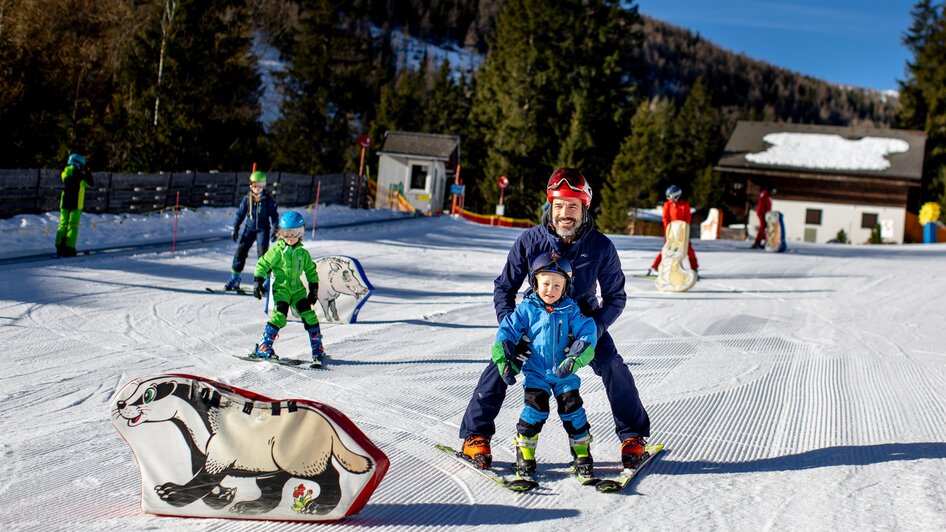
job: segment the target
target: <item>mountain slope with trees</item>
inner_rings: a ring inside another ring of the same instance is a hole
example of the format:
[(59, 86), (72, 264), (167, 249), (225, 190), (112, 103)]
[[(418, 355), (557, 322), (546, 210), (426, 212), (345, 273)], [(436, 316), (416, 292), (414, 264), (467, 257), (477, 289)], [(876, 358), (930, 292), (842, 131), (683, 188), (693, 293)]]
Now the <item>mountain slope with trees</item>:
[[(913, 9), (916, 23), (906, 41), (917, 56), (903, 85), (903, 109), (895, 97), (872, 90), (834, 85), (725, 50), (687, 30), (639, 15), (633, 2), (606, 0), (358, 0), (342, 3), (318, 0), (105, 0), (88, 4), (70, 0), (0, 0), (0, 120), (7, 125), (0, 133), (0, 167), (58, 167), (70, 151), (86, 152), (94, 169), (132, 171), (240, 169), (256, 161), (261, 167), (298, 172), (326, 173), (357, 169), (356, 137), (368, 133), (377, 147), (385, 130), (397, 129), (460, 135), (468, 208), (489, 213), (499, 196), (495, 178), (505, 174), (512, 184), (506, 191), (507, 215), (534, 218), (541, 207), (543, 182), (554, 167), (568, 164), (582, 169), (595, 185), (594, 209), (608, 230), (623, 231), (628, 209), (651, 206), (667, 183), (680, 184), (696, 207), (718, 203), (729, 185), (711, 169), (737, 119), (842, 125), (900, 126), (927, 130), (931, 148), (930, 193), (946, 188), (940, 169), (942, 107), (942, 6), (923, 0)], [(418, 70), (407, 69), (398, 57), (396, 32), (434, 43), (458, 43), (486, 57), (472, 79), (454, 74), (449, 65), (424, 60)], [(275, 46), (286, 66), (278, 76), (282, 114), (267, 130), (260, 125), (260, 78), (251, 43), (261, 38)]]

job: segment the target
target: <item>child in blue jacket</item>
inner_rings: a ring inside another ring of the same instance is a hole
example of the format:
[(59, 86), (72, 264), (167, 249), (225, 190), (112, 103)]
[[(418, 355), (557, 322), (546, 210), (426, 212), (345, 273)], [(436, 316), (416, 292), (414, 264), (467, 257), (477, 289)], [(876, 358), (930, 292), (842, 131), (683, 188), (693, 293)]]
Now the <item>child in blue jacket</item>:
[[(225, 285), (226, 290), (240, 291), (241, 277), (250, 248), (255, 244), (257, 251), (257, 258), (262, 257), (269, 249), (270, 240), (276, 241), (275, 230), (278, 224), (279, 217), (275, 200), (265, 189), (267, 182), (266, 175), (261, 171), (253, 171), (250, 177), (250, 189), (247, 195), (243, 197), (237, 209), (233, 223), (232, 240), (238, 243), (232, 261), (230, 278)], [(246, 223), (241, 234), (240, 227), (245, 219)]]
[[(593, 475), (593, 461), (590, 451), (591, 433), (579, 392), (580, 378), (574, 373), (591, 362), (597, 340), (597, 327), (593, 319), (582, 315), (577, 303), (567, 295), (573, 274), (569, 260), (547, 251), (535, 258), (531, 264), (529, 278), (531, 293), (501, 322), (492, 351), (492, 359), (506, 383), (515, 384), (515, 375), (520, 369), (524, 377), (525, 404), (517, 424), (516, 448), (517, 454), (516, 470), (522, 475), (532, 475), (536, 469), (535, 450), (539, 433), (549, 416), (551, 395), (555, 397), (560, 417), (568, 435), (575, 471), (589, 477)], [(516, 359), (516, 345), (524, 335), (531, 340), (532, 353), (523, 361)]]

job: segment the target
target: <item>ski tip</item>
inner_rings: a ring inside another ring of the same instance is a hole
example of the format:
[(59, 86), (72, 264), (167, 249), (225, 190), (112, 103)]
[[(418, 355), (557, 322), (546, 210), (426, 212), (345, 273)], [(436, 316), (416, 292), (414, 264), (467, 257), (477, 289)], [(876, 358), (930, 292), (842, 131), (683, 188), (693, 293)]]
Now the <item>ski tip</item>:
[(621, 484), (615, 481), (611, 480), (602, 480), (596, 484), (595, 487), (598, 492), (607, 493), (618, 491), (622, 488)]
[(507, 482), (506, 487), (512, 491), (521, 492), (525, 492), (530, 491), (538, 487), (539, 485), (537, 482), (529, 480), (523, 479), (518, 479)]

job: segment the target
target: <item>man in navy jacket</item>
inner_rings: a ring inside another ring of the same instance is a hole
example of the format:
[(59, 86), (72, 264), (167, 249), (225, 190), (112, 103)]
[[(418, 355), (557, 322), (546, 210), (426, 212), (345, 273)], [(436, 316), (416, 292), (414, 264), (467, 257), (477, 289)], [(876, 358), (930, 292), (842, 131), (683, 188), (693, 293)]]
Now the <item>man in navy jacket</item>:
[[(570, 168), (560, 168), (551, 175), (546, 189), (550, 206), (543, 216), (542, 224), (521, 233), (509, 252), (505, 267), (494, 283), (494, 304), (499, 322), (514, 310), (517, 292), (527, 277), (531, 261), (541, 253), (551, 252), (568, 258), (575, 272), (569, 294), (578, 304), (583, 314), (595, 320), (599, 338), (590, 367), (602, 378), (610, 402), (618, 436), (622, 442), (622, 461), (625, 467), (634, 467), (644, 454), (644, 438), (650, 434), (650, 420), (641, 402), (633, 377), (619, 354), (607, 329), (622, 313), (626, 303), (625, 279), (617, 252), (612, 242), (595, 228), (588, 210), (591, 200), (591, 189), (581, 172)], [(495, 432), (494, 421), (501, 408), (508, 387), (492, 362), (482, 373), (461, 423), (460, 437), (464, 438), (463, 453), (479, 467), (488, 468), (491, 462), (490, 439)], [(518, 358), (530, 355), (527, 339), (523, 339), (517, 348)], [(521, 360), (508, 360), (516, 368), (521, 367)], [(600, 286), (601, 302), (596, 296), (596, 286)]]

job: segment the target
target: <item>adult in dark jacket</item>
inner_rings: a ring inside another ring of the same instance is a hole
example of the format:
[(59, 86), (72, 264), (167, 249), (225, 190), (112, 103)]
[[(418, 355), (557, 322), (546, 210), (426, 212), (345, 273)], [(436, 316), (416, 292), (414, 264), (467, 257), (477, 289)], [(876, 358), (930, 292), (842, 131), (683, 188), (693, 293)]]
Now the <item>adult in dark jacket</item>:
[(79, 154), (73, 153), (68, 158), (67, 165), (61, 174), (64, 189), (61, 195), (60, 210), (60, 219), (56, 237), (56, 245), (57, 255), (61, 257), (70, 257), (76, 255), (76, 246), (81, 216), (84, 206), (85, 189), (94, 185), (94, 179), (87, 167), (85, 158)]
[[(626, 467), (634, 466), (644, 453), (644, 439), (650, 432), (649, 418), (641, 402), (633, 377), (619, 354), (607, 329), (622, 313), (626, 303), (625, 279), (617, 252), (611, 240), (596, 230), (588, 210), (591, 199), (591, 189), (581, 172), (570, 168), (560, 168), (551, 175), (547, 187), (547, 196), (550, 206), (543, 216), (542, 224), (525, 231), (519, 236), (509, 252), (506, 265), (494, 284), (494, 304), (499, 323), (514, 310), (517, 292), (527, 278), (532, 260), (542, 253), (551, 252), (566, 258), (573, 264), (574, 276), (569, 294), (578, 304), (583, 314), (594, 319), (599, 337), (591, 367), (603, 380), (611, 406), (618, 436), (622, 442), (622, 461)], [(461, 423), (460, 437), (464, 439), (463, 452), (480, 467), (488, 467), (491, 462), (490, 439), (495, 432), (494, 421), (501, 408), (508, 387), (492, 362), (482, 373)], [(531, 353), (527, 342), (524, 338), (517, 348), (517, 360), (507, 360), (515, 368), (521, 367), (521, 359)], [(600, 285), (601, 301), (596, 296), (596, 289)]]
[[(249, 250), (255, 242), (257, 250), (257, 258), (261, 257), (268, 251), (271, 234), (275, 235), (275, 229), (278, 225), (279, 217), (275, 200), (265, 189), (266, 185), (266, 175), (260, 171), (253, 171), (250, 177), (250, 189), (247, 195), (243, 197), (237, 209), (233, 225), (232, 238), (237, 245), (231, 265), (231, 276), (225, 286), (225, 290), (240, 290), (241, 276)], [(245, 219), (246, 223), (241, 234), (240, 228)]]

